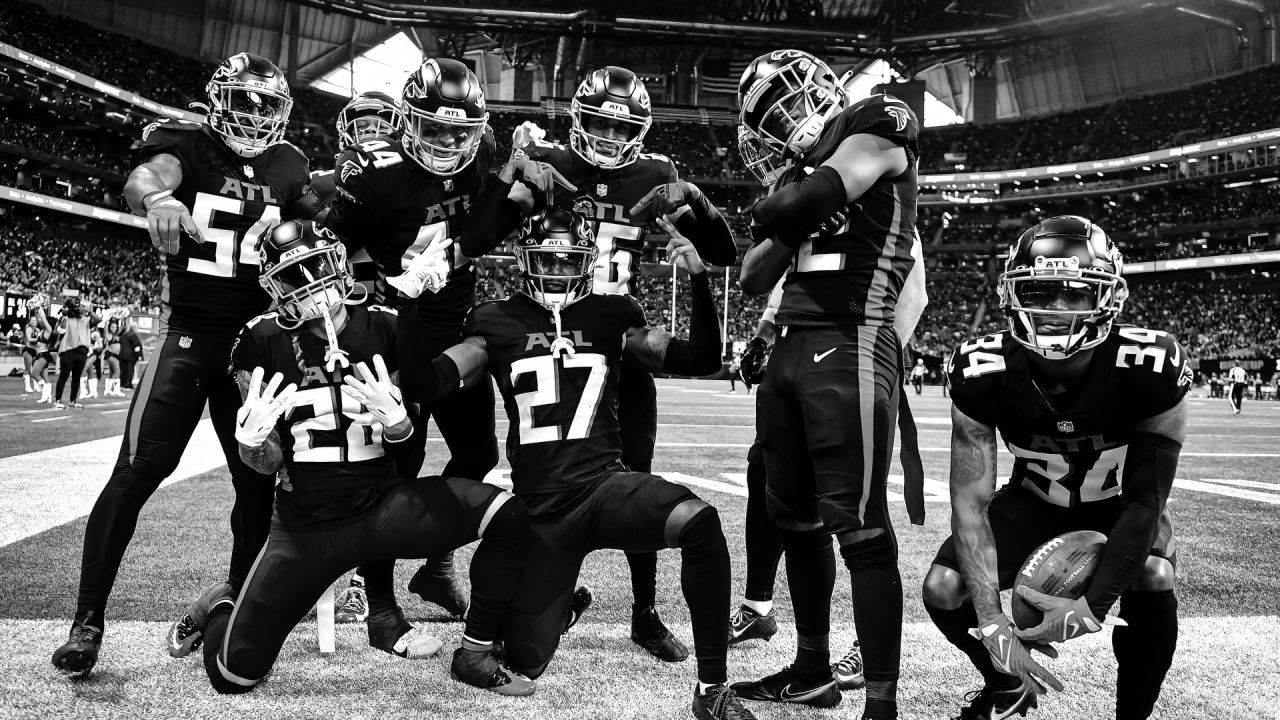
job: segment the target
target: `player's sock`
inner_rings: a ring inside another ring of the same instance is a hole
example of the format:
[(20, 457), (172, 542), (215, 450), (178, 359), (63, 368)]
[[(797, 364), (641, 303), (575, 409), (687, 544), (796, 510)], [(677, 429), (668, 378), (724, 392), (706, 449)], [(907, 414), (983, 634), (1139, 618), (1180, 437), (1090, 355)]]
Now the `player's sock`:
[(772, 611), (773, 605), (773, 600), (753, 600), (748, 598), (743, 600), (742, 605), (750, 609), (759, 615), (764, 616), (768, 615)]
[[(842, 547), (841, 553), (850, 572), (855, 624), (864, 662), (864, 674), (867, 684), (867, 711), (869, 718), (896, 717), (896, 706), (890, 715), (886, 703), (891, 703), (900, 671), (903, 606), (901, 579), (897, 563), (897, 551), (891, 535), (887, 531), (878, 536)], [(882, 697), (876, 698), (871, 691), (873, 687), (890, 696), (887, 700)]]
[(685, 523), (677, 540), (681, 553), (681, 581), (682, 591), (689, 608), (698, 668), (698, 681), (715, 685), (727, 683), (727, 627), (731, 579), (729, 553), (717, 510), (708, 506)]
[(464, 632), (467, 637), (479, 642), (492, 641), (498, 636), (501, 621), (515, 593), (522, 574), (525, 549), (528, 543), (529, 531), (528, 512), (523, 502), (515, 498), (509, 498), (493, 515), (482, 531), (483, 537), (474, 554), (470, 567), (471, 595)]
[(365, 564), (357, 569), (357, 573), (364, 578), (366, 593), (369, 604), (369, 613), (371, 617), (382, 617), (394, 612), (398, 607), (394, 590), (394, 559), (385, 559)]
[(830, 606), (835, 580), (835, 560), (830, 536), (823, 528), (799, 531), (780, 529), (779, 533), (785, 554), (787, 573), (797, 633), (797, 651), (794, 666), (798, 672), (806, 673), (820, 669), (829, 671), (830, 659), (829, 643), (830, 621)]
[(656, 588), (657, 552), (625, 552), (629, 566), (635, 607), (640, 608), (656, 606)]
[(1151, 592), (1128, 591), (1122, 595), (1119, 614), (1129, 625), (1113, 629), (1112, 644), (1118, 664), (1116, 720), (1142, 720), (1150, 716), (1176, 649), (1178, 632), (1177, 599), (1173, 590)]
[(35, 388), (32, 378), (29, 374), (24, 374), (24, 392), (29, 393), (34, 392)]
[(989, 653), (981, 642), (970, 635), (968, 630), (979, 626), (974, 605), (969, 601), (954, 609), (950, 610), (934, 607), (925, 601), (924, 606), (931, 619), (947, 640), (964, 653), (983, 677), (985, 685), (999, 686), (1011, 677), (996, 670)]
[(759, 601), (761, 605), (767, 604), (768, 608), (763, 610), (749, 602), (745, 604), (764, 616), (771, 608), (778, 566), (782, 555), (782, 541), (776, 524), (769, 518), (766, 503), (765, 474), (763, 462), (748, 462), (746, 478), (748, 490), (745, 524), (746, 567), (745, 598), (749, 601)]

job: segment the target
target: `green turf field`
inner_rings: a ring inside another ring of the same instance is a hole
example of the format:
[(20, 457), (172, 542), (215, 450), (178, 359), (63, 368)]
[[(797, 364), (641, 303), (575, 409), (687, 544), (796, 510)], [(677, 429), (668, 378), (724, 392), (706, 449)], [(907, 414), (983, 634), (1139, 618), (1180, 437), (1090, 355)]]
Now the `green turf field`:
[[(200, 428), (174, 480), (158, 491), (144, 511), (111, 599), (103, 654), (91, 679), (71, 682), (54, 672), (48, 657), (65, 638), (74, 603), (85, 518), (115, 459), (127, 406), (117, 399), (89, 401), (87, 409), (55, 411), (21, 396), (21, 380), (0, 379), (0, 705), (0, 717), (60, 718), (115, 717), (373, 718), (688, 718), (694, 663), (663, 665), (629, 642), (630, 587), (622, 553), (598, 552), (584, 566), (582, 581), (592, 586), (597, 603), (566, 639), (533, 698), (512, 701), (472, 690), (448, 679), (448, 653), (423, 661), (398, 660), (367, 647), (363, 626), (339, 627), (337, 653), (319, 655), (313, 622), (295, 630), (270, 679), (249, 695), (225, 699), (213, 693), (196, 658), (173, 660), (163, 650), (167, 626), (202, 587), (224, 575), (229, 551), (230, 485), (206, 423)], [(1280, 403), (1246, 403), (1243, 415), (1233, 416), (1226, 401), (1193, 400), (1191, 425), (1171, 503), (1178, 540), (1181, 635), (1178, 653), (1157, 712), (1157, 718), (1280, 718), (1280, 561)], [(929, 486), (929, 516), (924, 527), (909, 526), (901, 499), (895, 502), (906, 610), (900, 702), (904, 718), (946, 718), (955, 715), (964, 691), (977, 688), (979, 677), (929, 623), (919, 601), (919, 585), (947, 528), (948, 404), (935, 387), (913, 398)], [(688, 485), (721, 510), (734, 561), (736, 594), (742, 591), (745, 454), (753, 435), (753, 397), (726, 394), (727, 382), (659, 381), (660, 425), (655, 470)], [(1067, 692), (1043, 699), (1034, 717), (1091, 719), (1113, 717), (1114, 662), (1107, 637), (1100, 635), (1069, 643), (1051, 667), (1068, 683)], [(781, 631), (770, 643), (748, 643), (730, 651), (730, 680), (749, 679), (778, 669), (792, 658), (794, 637), (784, 572), (776, 594)], [(659, 604), (669, 623), (688, 643), (692, 641), (679, 587), (679, 556), (669, 551), (660, 555)], [(862, 693), (850, 692), (835, 710), (751, 705), (758, 718), (858, 718)], [(834, 653), (842, 653), (853, 637), (847, 573), (841, 568), (832, 605)], [(462, 630), (413, 596), (401, 596), (409, 618), (427, 622), (452, 650)], [(429, 444), (435, 468), (444, 465), (444, 445)], [(400, 572), (406, 582), (414, 564), (403, 563)], [(467, 548), (458, 556), (464, 569), (471, 554)]]

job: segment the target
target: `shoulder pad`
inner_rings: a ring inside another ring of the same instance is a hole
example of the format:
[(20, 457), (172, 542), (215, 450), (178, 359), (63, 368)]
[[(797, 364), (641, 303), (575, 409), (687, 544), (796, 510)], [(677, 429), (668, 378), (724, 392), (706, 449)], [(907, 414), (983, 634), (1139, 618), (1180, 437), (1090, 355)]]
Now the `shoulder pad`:
[(1166, 331), (1154, 330), (1132, 326), (1120, 326), (1111, 330), (1119, 342), (1116, 351), (1115, 366), (1122, 369), (1135, 368), (1142, 368), (1153, 374), (1169, 375), (1181, 384), (1185, 374), (1186, 385), (1190, 384), (1192, 374), (1187, 354), (1178, 341)]
[(905, 102), (891, 96), (882, 94), (872, 96), (859, 102), (842, 112), (839, 119), (847, 123), (844, 132), (845, 136), (861, 133), (877, 135), (901, 144), (917, 141), (919, 133), (919, 122), (914, 113)]
[(366, 310), (373, 312), (377, 312), (389, 315), (393, 317), (398, 317), (398, 310), (384, 305), (373, 304), (366, 306)]
[(666, 164), (673, 164), (668, 156), (658, 153), (649, 153), (643, 152), (639, 154), (639, 158), (643, 160), (649, 160)]
[(166, 117), (145, 126), (142, 132), (142, 139), (144, 143), (155, 130), (179, 131), (199, 131), (204, 124), (175, 118), (170, 118)]
[(282, 148), (282, 150), (286, 151), (290, 149), (309, 164), (309, 158), (302, 150), (287, 140), (282, 140), (275, 145)]
[(970, 339), (960, 344), (953, 353), (946, 366), (946, 371), (951, 377), (952, 386), (958, 386), (966, 382), (985, 375), (1002, 373), (1006, 370), (1005, 347), (1009, 339), (1007, 330), (989, 335)]
[(252, 330), (261, 322), (268, 319), (273, 320), (278, 316), (278, 312), (269, 312), (257, 316), (253, 318), (246, 323), (245, 328)]

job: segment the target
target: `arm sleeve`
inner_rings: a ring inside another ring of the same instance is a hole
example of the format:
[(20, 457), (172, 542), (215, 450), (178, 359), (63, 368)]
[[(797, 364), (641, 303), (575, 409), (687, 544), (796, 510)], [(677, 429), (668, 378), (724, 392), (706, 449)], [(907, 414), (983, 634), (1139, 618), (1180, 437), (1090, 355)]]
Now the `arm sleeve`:
[(690, 211), (683, 214), (677, 219), (676, 226), (684, 235), (690, 239), (698, 253), (705, 261), (718, 266), (727, 267), (734, 265), (737, 260), (737, 250), (732, 231), (726, 219), (707, 198), (705, 193), (700, 191), (698, 199), (690, 203)]
[(505, 183), (494, 173), (487, 177), (481, 190), (475, 199), (468, 213), (466, 226), (460, 239), (460, 246), (464, 255), (473, 258), (479, 258), (494, 248), (519, 227), (524, 217), (519, 205), (507, 196), (515, 183)]
[(263, 364), (259, 347), (249, 326), (244, 326), (240, 331), (231, 348), (229, 363), (229, 373), (234, 377), (239, 371), (252, 372), (254, 368)]
[(1160, 517), (1171, 490), (1176, 470), (1181, 444), (1165, 436), (1144, 432), (1137, 432), (1130, 443), (1124, 468), (1122, 483), (1123, 510), (1108, 536), (1101, 561), (1085, 595), (1090, 608), (1096, 618), (1102, 618), (1119, 597), (1136, 579), (1144, 566), (1155, 539)]
[(716, 308), (708, 276), (706, 272), (690, 277), (691, 293), (691, 310), (689, 340), (671, 338), (664, 357), (663, 371), (674, 374), (696, 376), (710, 375), (720, 370), (722, 346)]
[(846, 194), (843, 181), (838, 171), (829, 166), (822, 166), (804, 178), (779, 189), (768, 197), (755, 204), (751, 211), (753, 220), (776, 234), (783, 233), (789, 237), (805, 237), (825, 219), (846, 207)]

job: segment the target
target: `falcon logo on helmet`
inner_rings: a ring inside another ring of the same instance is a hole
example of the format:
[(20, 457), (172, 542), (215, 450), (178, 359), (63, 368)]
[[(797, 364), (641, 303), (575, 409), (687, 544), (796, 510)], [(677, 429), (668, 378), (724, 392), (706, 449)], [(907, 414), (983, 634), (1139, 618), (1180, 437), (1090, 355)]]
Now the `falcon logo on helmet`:
[[(584, 160), (602, 169), (613, 169), (629, 165), (637, 160), (642, 149), (644, 138), (652, 124), (650, 99), (644, 84), (634, 72), (617, 66), (606, 66), (590, 74), (579, 86), (571, 102), (570, 111), (572, 122), (569, 146)], [(615, 131), (621, 130), (622, 139), (602, 134), (610, 124)]]
[(345, 247), (339, 242), (308, 232), (305, 224), (295, 219), (272, 225), (259, 237), (260, 284), (277, 304), (277, 311), (283, 327), (294, 327), (303, 322), (328, 316), (332, 310), (350, 297), (355, 287), (354, 276), (347, 259)]
[(1060, 216), (1047, 219), (1027, 230), (1012, 247), (998, 289), (1001, 306), (1009, 321), (1011, 335), (1022, 345), (1049, 359), (1065, 359), (1080, 351), (1095, 347), (1105, 340), (1128, 295), (1126, 280), (1122, 279), (1123, 261), (1120, 251), (1101, 228), (1084, 217)]
[(458, 173), (473, 160), (479, 150), (489, 116), (485, 109), (483, 90), (476, 75), (465, 65), (457, 60), (439, 58), (427, 60), (408, 79), (403, 89), (401, 107), (405, 124), (402, 144), (409, 155), (424, 168), (435, 175), (448, 176)]
[(598, 251), (591, 225), (583, 215), (569, 209), (553, 208), (530, 219), (515, 244), (515, 254), (520, 272), (523, 292), (540, 304), (557, 312), (591, 294), (595, 263)]
[(779, 50), (758, 57), (749, 64), (739, 81), (740, 123), (758, 137), (766, 147), (784, 158), (802, 155), (815, 144), (827, 120), (846, 107), (849, 99), (831, 68), (809, 53), (797, 50)]
[(209, 103), (207, 121), (211, 130), (220, 137), (232, 151), (245, 158), (256, 157), (273, 145), (283, 140), (293, 103), (285, 76), (275, 64), (263, 57), (249, 53), (240, 53), (225, 59), (215, 72), (206, 87)]
[(403, 128), (405, 124), (404, 117), (394, 99), (384, 93), (371, 91), (362, 93), (353, 98), (342, 108), (337, 117), (336, 126), (339, 134), (341, 147), (345, 148), (374, 138), (381, 135), (388, 135)]

